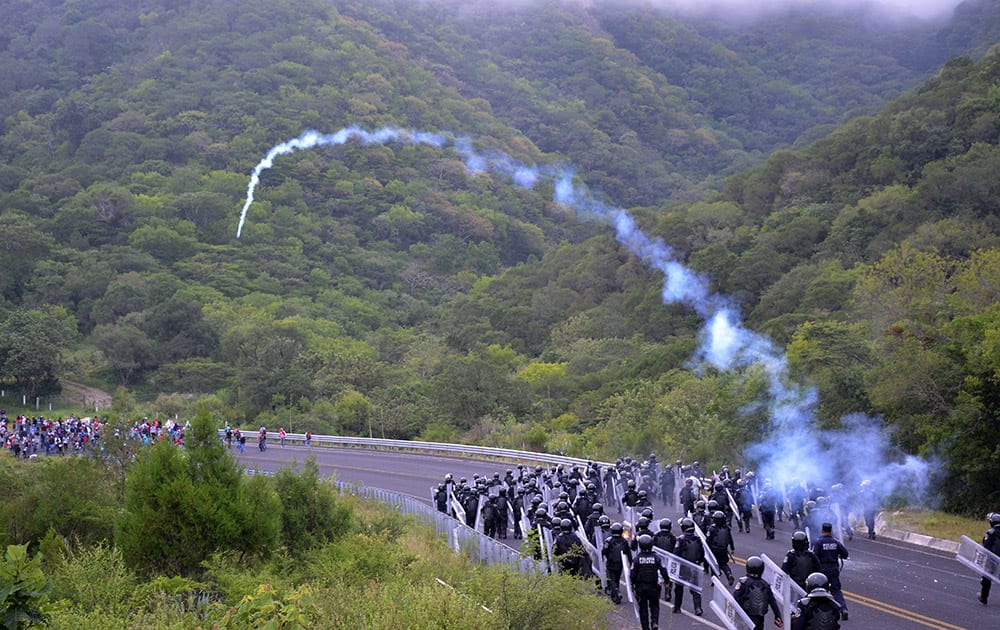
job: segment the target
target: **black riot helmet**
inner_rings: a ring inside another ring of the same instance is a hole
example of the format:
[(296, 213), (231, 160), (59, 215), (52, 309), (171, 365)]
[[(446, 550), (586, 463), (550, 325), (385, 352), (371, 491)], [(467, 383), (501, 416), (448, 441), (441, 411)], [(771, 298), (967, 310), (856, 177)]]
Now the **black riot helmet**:
[(806, 580), (806, 588), (807, 592), (817, 589), (829, 590), (829, 581), (826, 575), (820, 572), (816, 572), (809, 575)]
[(652, 548), (653, 540), (651, 536), (647, 534), (644, 534), (638, 537), (638, 543), (640, 551), (649, 552)]
[(599, 514), (603, 514), (603, 504), (596, 502), (598, 503), (594, 503), (592, 507), (592, 511)]
[(630, 488), (634, 488), (636, 484), (634, 480), (635, 479), (631, 479), (627, 480), (627, 487)]
[(670, 532), (672, 527), (672, 521), (668, 518), (664, 518), (659, 521), (659, 530), (664, 531)]
[(1000, 513), (993, 513), (989, 515), (989, 521), (991, 525), (995, 527), (1000, 525)]
[(640, 517), (636, 523), (636, 529), (648, 529), (650, 524), (650, 519), (644, 517)]
[(565, 531), (572, 531), (573, 527), (571, 520), (567, 518), (563, 518), (560, 523), (561, 528)]
[(800, 552), (805, 551), (808, 547), (808, 537), (804, 531), (795, 531), (792, 536), (792, 546), (794, 551)]
[(606, 515), (602, 515), (598, 519), (598, 523), (601, 527), (610, 526), (611, 524), (610, 518)]
[(718, 501), (714, 500), (709, 500), (706, 505), (707, 510), (711, 513), (714, 513), (719, 507)]
[(690, 533), (695, 531), (695, 525), (694, 521), (690, 518), (685, 518), (681, 520), (680, 524), (682, 532)]
[(610, 529), (612, 536), (621, 536), (623, 532), (623, 527), (621, 523), (616, 522), (611, 524)]
[(654, 518), (654, 513), (651, 507), (646, 507), (641, 511), (640, 515), (651, 520)]
[(764, 562), (759, 556), (752, 556), (747, 559), (746, 566), (746, 574), (751, 577), (759, 578), (762, 576), (764, 569)]
[(715, 524), (720, 526), (724, 524), (726, 519), (725, 513), (720, 510), (716, 510), (716, 511), (712, 513), (712, 517)]
[(706, 508), (707, 503), (703, 500), (698, 500), (695, 504), (696, 511), (700, 512), (704, 512)]

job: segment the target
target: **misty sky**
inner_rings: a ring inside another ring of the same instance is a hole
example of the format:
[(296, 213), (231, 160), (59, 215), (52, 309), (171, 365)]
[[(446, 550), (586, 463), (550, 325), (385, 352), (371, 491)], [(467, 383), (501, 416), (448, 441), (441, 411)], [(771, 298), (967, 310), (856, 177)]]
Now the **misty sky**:
[(963, 0), (773, 0), (634, 0), (630, 3), (626, 0), (625, 4), (652, 5), (670, 8), (690, 10), (697, 12), (730, 12), (743, 16), (791, 7), (807, 7), (812, 6), (825, 8), (836, 7), (851, 8), (869, 5), (889, 9), (894, 13), (915, 15), (921, 17), (933, 17), (950, 13)]

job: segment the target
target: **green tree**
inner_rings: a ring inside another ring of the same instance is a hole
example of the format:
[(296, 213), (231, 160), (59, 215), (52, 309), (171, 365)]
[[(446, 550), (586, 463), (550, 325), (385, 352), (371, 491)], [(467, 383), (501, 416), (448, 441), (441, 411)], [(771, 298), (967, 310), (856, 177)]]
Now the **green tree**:
[(48, 307), (48, 308), (12, 311), (0, 324), (0, 375), (6, 378), (13, 378), (29, 397), (58, 388), (57, 380), (64, 356), (74, 345), (77, 333), (75, 320), (63, 307)]
[(273, 479), (275, 491), (281, 502), (281, 542), (288, 551), (300, 558), (316, 545), (332, 540), (346, 531), (351, 519), (351, 510), (337, 500), (337, 493), (329, 482), (322, 480), (314, 457), (310, 456), (298, 472), (286, 467), (278, 472)]
[(218, 439), (214, 423), (208, 413), (199, 413), (192, 419), (184, 452), (165, 439), (142, 452), (128, 474), (124, 510), (116, 531), (116, 540), (129, 564), (144, 573), (193, 576), (201, 573), (203, 562), (214, 552), (231, 548), (235, 540), (240, 542), (243, 555), (267, 556), (277, 543), (281, 514), (280, 501), (264, 478), (246, 476)]

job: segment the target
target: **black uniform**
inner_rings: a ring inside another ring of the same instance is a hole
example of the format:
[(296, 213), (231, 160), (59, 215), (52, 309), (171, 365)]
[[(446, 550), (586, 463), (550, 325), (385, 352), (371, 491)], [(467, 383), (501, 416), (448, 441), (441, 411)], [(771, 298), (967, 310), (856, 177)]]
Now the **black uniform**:
[(791, 630), (840, 630), (840, 611), (838, 602), (826, 591), (822, 589), (815, 589), (805, 597), (799, 600), (792, 614)]
[(582, 546), (576, 534), (571, 531), (563, 531), (557, 537), (553, 543), (553, 552), (558, 560), (560, 571), (570, 575), (579, 576), (583, 574), (584, 558)]
[[(982, 545), (988, 550), (995, 554), (1000, 555), (1000, 525), (996, 525), (985, 533)], [(986, 605), (988, 600), (992, 582), (988, 577), (983, 577), (981, 581), (981, 592), (979, 600), (982, 604)]]
[(664, 581), (668, 581), (668, 575), (658, 556), (652, 551), (640, 551), (634, 559), (631, 574), (632, 587), (638, 604), (641, 627), (645, 630), (658, 628), (659, 622), (659, 590), (658, 576), (662, 577)]
[(769, 607), (776, 618), (780, 618), (780, 613), (770, 585), (760, 577), (744, 576), (737, 582), (733, 595), (737, 603), (747, 614), (754, 623), (754, 630), (763, 630), (765, 615)]
[(663, 471), (659, 478), (662, 499), (665, 506), (672, 504), (675, 487), (675, 477), (672, 470), (668, 468)]
[(443, 513), (447, 513), (448, 496), (447, 492), (443, 487), (436, 490), (434, 497), (435, 502), (437, 510)]
[(811, 573), (821, 572), (819, 560), (813, 552), (809, 548), (801, 551), (789, 550), (786, 555), (781, 568), (801, 589), (806, 590), (806, 580)]
[(626, 561), (631, 562), (631, 552), (628, 542), (620, 535), (612, 535), (605, 543), (602, 553), (605, 559), (605, 564), (607, 575), (607, 583), (608, 595), (616, 604), (621, 603), (620, 586), (619, 586), (624, 567), (621, 553), (625, 553)]
[(729, 566), (729, 551), (735, 551), (734, 543), (730, 528), (724, 524), (715, 523), (711, 525), (706, 536), (706, 541), (716, 560), (720, 569), (727, 578), (731, 586), (734, 580), (731, 568)]
[[(653, 536), (653, 546), (673, 554), (676, 543), (676, 536), (669, 531), (660, 528)], [(670, 578), (664, 578), (664, 600), (671, 603), (672, 597), (672, 592)], [(664, 474), (671, 474), (667, 470)]]
[(819, 560), (821, 572), (828, 578), (829, 582), (830, 593), (840, 605), (841, 611), (847, 613), (847, 607), (841, 589), (840, 576), (840, 560), (849, 558), (848, 550), (828, 532), (824, 532), (813, 544), (812, 550)]
[(686, 513), (694, 513), (694, 505), (697, 500), (697, 492), (692, 485), (686, 485), (679, 491), (679, 500), (682, 507), (682, 511)]
[(766, 534), (766, 539), (774, 539), (775, 517), (777, 509), (778, 498), (773, 488), (766, 485), (762, 491), (758, 506), (761, 514), (762, 523)]
[[(704, 549), (700, 540), (694, 532), (686, 532), (677, 538), (673, 554), (698, 565), (705, 565)], [(673, 612), (680, 613), (684, 591), (682, 584), (678, 583), (674, 587), (674, 599)], [(701, 594), (691, 589), (695, 612), (698, 616), (702, 614)]]

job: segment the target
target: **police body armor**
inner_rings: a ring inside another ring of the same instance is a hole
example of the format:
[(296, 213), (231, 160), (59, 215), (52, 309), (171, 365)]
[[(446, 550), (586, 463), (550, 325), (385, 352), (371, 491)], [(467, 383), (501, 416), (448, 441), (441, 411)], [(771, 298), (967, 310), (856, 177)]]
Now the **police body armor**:
[(841, 615), (839, 605), (828, 592), (816, 593), (814, 592), (799, 600), (798, 609), (802, 618), (793, 620), (793, 628), (801, 628), (805, 630), (841, 630), (840, 621)]
[(731, 539), (731, 533), (728, 527), (723, 527), (713, 526), (708, 538), (708, 542), (711, 549), (718, 554), (726, 555)]
[(660, 530), (653, 535), (653, 545), (668, 552), (673, 553), (676, 542), (676, 538), (672, 533)]
[(763, 580), (759, 578), (744, 577), (740, 579), (740, 589), (746, 593), (743, 600), (745, 604), (745, 612), (751, 616), (762, 616), (766, 615), (769, 601), (768, 595), (771, 587)]
[(680, 555), (683, 559), (696, 563), (701, 563), (704, 559), (704, 551), (700, 540), (696, 535), (684, 533), (678, 540)]
[(805, 584), (806, 580), (811, 573), (819, 570), (819, 563), (811, 561), (812, 554), (808, 551), (800, 553), (793, 551), (789, 551), (786, 556), (785, 564), (787, 567), (786, 571), (789, 576), (795, 583), (801, 586)]
[(660, 564), (658, 558), (654, 552), (640, 552), (636, 557), (634, 562), (636, 569), (636, 580), (635, 587), (651, 586), (655, 586), (658, 580), (657, 575), (659, 571)]

